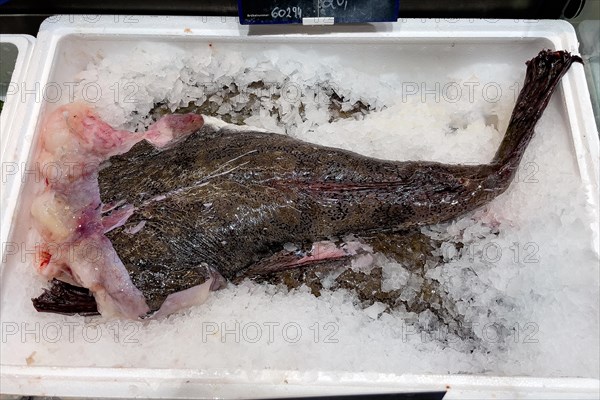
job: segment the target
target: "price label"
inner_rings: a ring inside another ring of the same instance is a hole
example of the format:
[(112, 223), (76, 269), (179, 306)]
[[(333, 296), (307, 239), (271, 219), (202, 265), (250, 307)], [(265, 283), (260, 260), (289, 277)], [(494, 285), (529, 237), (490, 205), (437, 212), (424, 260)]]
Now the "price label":
[(301, 23), (314, 25), (323, 24), (346, 23), (381, 22), (397, 21), (399, 6), (399, 0), (386, 1), (382, 0), (305, 0), (283, 1), (262, 0), (257, 1), (239, 0), (238, 5), (240, 21), (243, 24), (280, 24)]

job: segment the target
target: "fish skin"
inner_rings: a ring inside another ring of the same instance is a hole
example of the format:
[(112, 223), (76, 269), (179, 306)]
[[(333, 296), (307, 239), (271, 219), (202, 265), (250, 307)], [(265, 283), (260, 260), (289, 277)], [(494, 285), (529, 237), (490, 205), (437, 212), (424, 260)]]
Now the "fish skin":
[[(134, 235), (127, 234), (122, 227), (106, 233), (137, 287), (149, 298), (148, 285), (165, 297), (164, 282), (178, 282), (172, 289), (178, 291), (202, 282), (205, 278), (203, 264), (215, 267), (226, 279), (232, 279), (243, 270), (282, 249), (285, 243), (311, 243), (352, 233), (359, 235), (377, 231), (391, 231), (443, 221), (469, 211), (487, 202), (508, 185), (508, 180), (498, 181), (488, 167), (450, 166), (438, 163), (414, 162), (400, 163), (373, 159), (342, 150), (305, 143), (284, 135), (260, 132), (217, 129), (206, 126), (176, 147), (160, 152), (145, 142), (138, 143), (127, 154), (110, 158), (110, 166), (100, 171), (99, 178), (102, 203), (123, 200), (137, 209), (123, 228), (145, 222), (144, 228)], [(151, 301), (150, 308), (159, 304)]]
[[(106, 233), (135, 286), (142, 292), (150, 309), (157, 310), (169, 295), (203, 284), (215, 270), (228, 280), (234, 279), (259, 264), (268, 266), (271, 259), (276, 258), (273, 271), (279, 268), (285, 243), (295, 243), (301, 250), (284, 254), (299, 259), (314, 258), (316, 262), (328, 259), (329, 255), (312, 254), (309, 248), (313, 243), (350, 234), (359, 236), (398, 231), (453, 219), (486, 204), (508, 188), (538, 121), (560, 79), (574, 61), (582, 62), (578, 56), (547, 50), (528, 62), (527, 75), (501, 146), (491, 163), (479, 165), (450, 165), (433, 162), (396, 162), (366, 157), (349, 151), (315, 145), (279, 134), (207, 125), (185, 138), (179, 136), (175, 144), (159, 143), (160, 149), (145, 141), (138, 142), (126, 153), (114, 156), (99, 170), (98, 181), (102, 203), (133, 206), (134, 211), (123, 225), (115, 227)], [(346, 250), (341, 246), (330, 253), (337, 257)], [(117, 206), (111, 213), (120, 213), (123, 206)]]

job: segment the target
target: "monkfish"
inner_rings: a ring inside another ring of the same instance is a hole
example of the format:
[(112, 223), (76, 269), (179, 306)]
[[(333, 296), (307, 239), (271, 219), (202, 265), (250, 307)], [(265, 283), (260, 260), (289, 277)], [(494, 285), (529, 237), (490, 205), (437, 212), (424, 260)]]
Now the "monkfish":
[(451, 220), (490, 202), (509, 187), (536, 125), (558, 83), (573, 62), (582, 62), (580, 57), (565, 52), (547, 50), (527, 62), (526, 76), (503, 140), (491, 162), (480, 165), (451, 165), (434, 162), (397, 162), (371, 158), (348, 151), (307, 143), (288, 136), (229, 125), (205, 124), (201, 114), (171, 114), (162, 118), (144, 132), (115, 131), (84, 104), (75, 103), (62, 106), (48, 117), (42, 133), (40, 164), (52, 162), (62, 167), (42, 169), (47, 181), (34, 201), (31, 212), (42, 239), (38, 269), (53, 285), (32, 302), (38, 311), (103, 315), (137, 319), (164, 316), (205, 300), (209, 292), (223, 287), (227, 281), (352, 257), (368, 250), (359, 241), (340, 240), (349, 235), (358, 238), (376, 233), (395, 232)]

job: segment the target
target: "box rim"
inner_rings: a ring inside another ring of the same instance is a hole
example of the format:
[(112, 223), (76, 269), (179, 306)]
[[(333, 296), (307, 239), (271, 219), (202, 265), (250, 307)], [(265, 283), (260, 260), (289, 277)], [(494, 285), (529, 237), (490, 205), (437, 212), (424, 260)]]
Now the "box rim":
[[(308, 38), (327, 41), (354, 41), (360, 38), (387, 40), (429, 39), (447, 41), (470, 38), (499, 40), (519, 38), (523, 40), (534, 38), (547, 39), (556, 47), (578, 53), (578, 44), (573, 27), (566, 21), (538, 21), (533, 29), (526, 21), (520, 23), (500, 21), (487, 31), (481, 31), (481, 27), (490, 27), (490, 23), (459, 21), (455, 22), (428, 20), (403, 20), (398, 23), (389, 23), (367, 32), (343, 32), (308, 34), (300, 32), (288, 34), (277, 33), (266, 37), (248, 34), (253, 28), (237, 25), (235, 17), (223, 22), (223, 17), (207, 17), (205, 22), (194, 17), (158, 17), (162, 22), (177, 23), (190, 28), (191, 34), (183, 28), (157, 28), (154, 17), (139, 17), (142, 23), (134, 28), (126, 26), (103, 27), (99, 25), (91, 26), (79, 15), (73, 23), (66, 24), (44, 21), (31, 57), (31, 66), (27, 74), (28, 81), (47, 82), (56, 48), (60, 40), (71, 35), (86, 37), (95, 36), (109, 38), (116, 35), (143, 36), (161, 35), (164, 39), (196, 39), (200, 37), (226, 37), (256, 41), (283, 40), (296, 40), (303, 41)], [(421, 375), (403, 374), (393, 376), (403, 378), (390, 385), (390, 390), (410, 388), (409, 382), (419, 382), (424, 390), (444, 390), (446, 383), (467, 390), (487, 389), (496, 390), (505, 385), (525, 392), (546, 389), (550, 392), (592, 394), (600, 393), (600, 380), (591, 378), (554, 378), (494, 377), (471, 375), (465, 380), (459, 375)], [(65, 374), (66, 369), (61, 367), (23, 367), (3, 365), (0, 374), (3, 391), (26, 394), (81, 395), (81, 391), (74, 391), (61, 383), (60, 377), (70, 380), (81, 379), (81, 384), (87, 384), (85, 372), (101, 373), (107, 377), (135, 379), (156, 378), (156, 370), (108, 368), (77, 368), (78, 374)], [(585, 159), (577, 161), (587, 166), (582, 174), (598, 188), (598, 136), (595, 129), (581, 117), (592, 110), (582, 67), (575, 66), (571, 78), (567, 76), (562, 86), (566, 90), (564, 98), (570, 98), (566, 105), (569, 121), (577, 123), (583, 136), (576, 145), (581, 150), (587, 148)], [(39, 121), (44, 117), (40, 112), (42, 103), (29, 101), (21, 105), (21, 115), (26, 116), (20, 129), (12, 129), (9, 135), (34, 135)], [(8, 206), (3, 201), (2, 220), (9, 215), (12, 222), (21, 188), (15, 181), (1, 184), (13, 200)], [(223, 389), (233, 386), (232, 382), (213, 382), (215, 373), (207, 373), (207, 378), (197, 377), (199, 386), (208, 385), (206, 394), (215, 395), (217, 386)], [(113, 389), (127, 386), (130, 381), (117, 382), (108, 378), (96, 385), (100, 391), (103, 386), (108, 397), (115, 395)], [(267, 382), (256, 394), (271, 394), (274, 386), (281, 390), (281, 394), (289, 394), (282, 379), (279, 383)], [(50, 378), (54, 379), (36, 393), (24, 393), (32, 381), (40, 382)], [(26, 162), (31, 149), (27, 148), (17, 153), (15, 161)], [(344, 380), (332, 383), (329, 387), (338, 389), (354, 380), (347, 375)], [(594, 209), (598, 210), (597, 189), (596, 196), (592, 193), (587, 194)], [(239, 376), (229, 371), (224, 376), (243, 384)], [(5, 244), (10, 234), (3, 224), (1, 240)], [(214, 23), (222, 23), (223, 31), (207, 29)], [(378, 386), (368, 386), (372, 389), (378, 389), (385, 382), (376, 382)], [(166, 380), (180, 379), (171, 374)], [(251, 381), (245, 381), (247, 385), (257, 388)], [(0, 249), (0, 259), (4, 252), (3, 245)], [(189, 370), (192, 376), (199, 370)], [(284, 371), (293, 377), (294, 371)], [(331, 381), (323, 375), (324, 383)], [(358, 373), (349, 373), (356, 379)], [(130, 375), (129, 370), (138, 372)]]

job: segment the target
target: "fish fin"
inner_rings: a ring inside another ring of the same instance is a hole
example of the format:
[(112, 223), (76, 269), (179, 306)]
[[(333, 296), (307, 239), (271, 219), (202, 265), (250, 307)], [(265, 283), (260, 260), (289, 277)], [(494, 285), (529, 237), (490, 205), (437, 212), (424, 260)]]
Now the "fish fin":
[(244, 270), (242, 278), (249, 277), (283, 271), (296, 268), (308, 267), (328, 262), (345, 260), (357, 254), (356, 249), (346, 244), (337, 244), (331, 241), (321, 241), (313, 243), (311, 249), (307, 251), (301, 250), (294, 250), (292, 251), (284, 249), (266, 257)]
[(73, 315), (77, 314), (85, 316), (95, 315), (99, 315), (95, 299), (91, 292), (87, 289), (67, 283), (57, 279), (52, 279), (50, 289), (44, 289), (44, 293), (32, 300), (34, 308), (39, 312), (48, 312), (69, 315)]
[(207, 266), (208, 279), (203, 283), (178, 292), (172, 293), (167, 296), (158, 310), (154, 313), (147, 316), (156, 319), (163, 318), (171, 314), (190, 307), (204, 303), (208, 297), (211, 291), (219, 290), (226, 285), (225, 278), (213, 267)]
[(130, 204), (126, 204), (126, 205), (118, 209), (113, 211), (109, 214), (102, 217), (101, 220), (104, 229), (104, 233), (110, 232), (112, 230), (124, 225), (127, 221), (133, 214), (135, 210), (134, 206)]
[(192, 113), (186, 114), (170, 114), (164, 116), (150, 127), (145, 134), (145, 138), (157, 148), (164, 150), (175, 145), (179, 142), (186, 139), (189, 135), (199, 130), (204, 124), (204, 120), (201, 115)]

